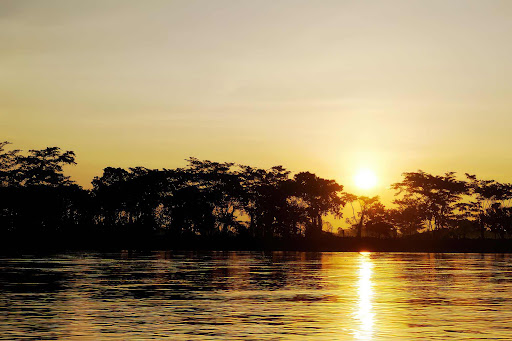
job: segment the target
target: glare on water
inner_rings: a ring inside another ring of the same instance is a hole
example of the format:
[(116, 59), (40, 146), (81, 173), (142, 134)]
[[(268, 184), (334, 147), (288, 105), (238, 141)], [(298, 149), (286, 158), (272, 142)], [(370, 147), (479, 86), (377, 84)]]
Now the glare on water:
[(482, 254), (332, 253), (264, 252), (198, 252), (182, 253), (160, 252), (148, 254), (98, 254), (94, 253), (64, 254), (48, 257), (0, 258), (0, 340), (38, 339), (93, 340), (147, 340), (151, 339), (194, 340), (437, 340), (512, 340), (512, 259), (510, 255)]
[(371, 340), (372, 338), (373, 317), (372, 304), (372, 294), (373, 296), (371, 279), (372, 273), (372, 265), (369, 252), (361, 252), (360, 255), (359, 276), (358, 285), (358, 309), (356, 317), (359, 321), (360, 329), (354, 334), (358, 340)]

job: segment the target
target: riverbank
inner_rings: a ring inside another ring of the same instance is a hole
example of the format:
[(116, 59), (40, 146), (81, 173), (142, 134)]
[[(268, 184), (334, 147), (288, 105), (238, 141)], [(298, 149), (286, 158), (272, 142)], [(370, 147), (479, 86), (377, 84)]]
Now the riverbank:
[(319, 252), (323, 251), (350, 252), (422, 252), (463, 253), (512, 253), (512, 239), (433, 239), (428, 236), (390, 239), (343, 237), (325, 235), (314, 238), (297, 237), (285, 239), (265, 239), (245, 238), (238, 236), (185, 237), (148, 235), (144, 236), (125, 236), (101, 234), (96, 236), (78, 235), (41, 235), (28, 238), (23, 236), (12, 236), (2, 238), (0, 254), (25, 254), (37, 252), (53, 252), (83, 250), (100, 251), (114, 251), (129, 250), (138, 251), (171, 250), (187, 251), (210, 250), (227, 251), (231, 250), (246, 251), (306, 251)]

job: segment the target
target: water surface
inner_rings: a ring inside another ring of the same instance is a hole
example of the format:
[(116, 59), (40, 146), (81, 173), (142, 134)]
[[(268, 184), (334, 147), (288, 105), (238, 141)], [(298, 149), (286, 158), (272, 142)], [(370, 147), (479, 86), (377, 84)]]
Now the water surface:
[(111, 254), (79, 253), (42, 257), (0, 258), (0, 339), (141, 340), (157, 339), (188, 340), (445, 340), (512, 340), (512, 259), (510, 255), (486, 254), (333, 253), (247, 252), (196, 252), (186, 253), (156, 252), (149, 254)]

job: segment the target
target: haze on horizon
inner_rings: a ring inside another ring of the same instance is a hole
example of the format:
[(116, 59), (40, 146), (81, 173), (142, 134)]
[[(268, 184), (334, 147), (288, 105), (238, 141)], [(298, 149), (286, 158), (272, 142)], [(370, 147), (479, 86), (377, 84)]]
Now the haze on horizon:
[(401, 172), (420, 169), (437, 174), (452, 171), (473, 173), (501, 181), (512, 181), (512, 155), (509, 150), (512, 123), (512, 44), (512, 1), (225, 1), (33, 1), (3, 0), (0, 4), (0, 140), (13, 141), (15, 148), (32, 149), (56, 146), (77, 152), (78, 166), (67, 169), (74, 179), (85, 187), (105, 166), (171, 168), (185, 165), (184, 159), (190, 156), (218, 161), (230, 161), (262, 167), (282, 165), (294, 172), (308, 170), (338, 181), (353, 191), (352, 177), (361, 167), (374, 170), (379, 179), (375, 194), (386, 196), (383, 189), (399, 179)]

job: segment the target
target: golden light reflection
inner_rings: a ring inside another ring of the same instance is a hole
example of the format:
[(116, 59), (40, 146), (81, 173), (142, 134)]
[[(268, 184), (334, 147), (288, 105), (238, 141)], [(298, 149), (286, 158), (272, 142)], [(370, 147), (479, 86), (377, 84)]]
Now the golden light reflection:
[(358, 285), (358, 309), (355, 315), (357, 320), (359, 321), (359, 329), (354, 333), (357, 340), (372, 340), (374, 316), (372, 304), (372, 298), (373, 294), (372, 285), (372, 269), (373, 265), (370, 256), (370, 252), (360, 252), (359, 278)]

